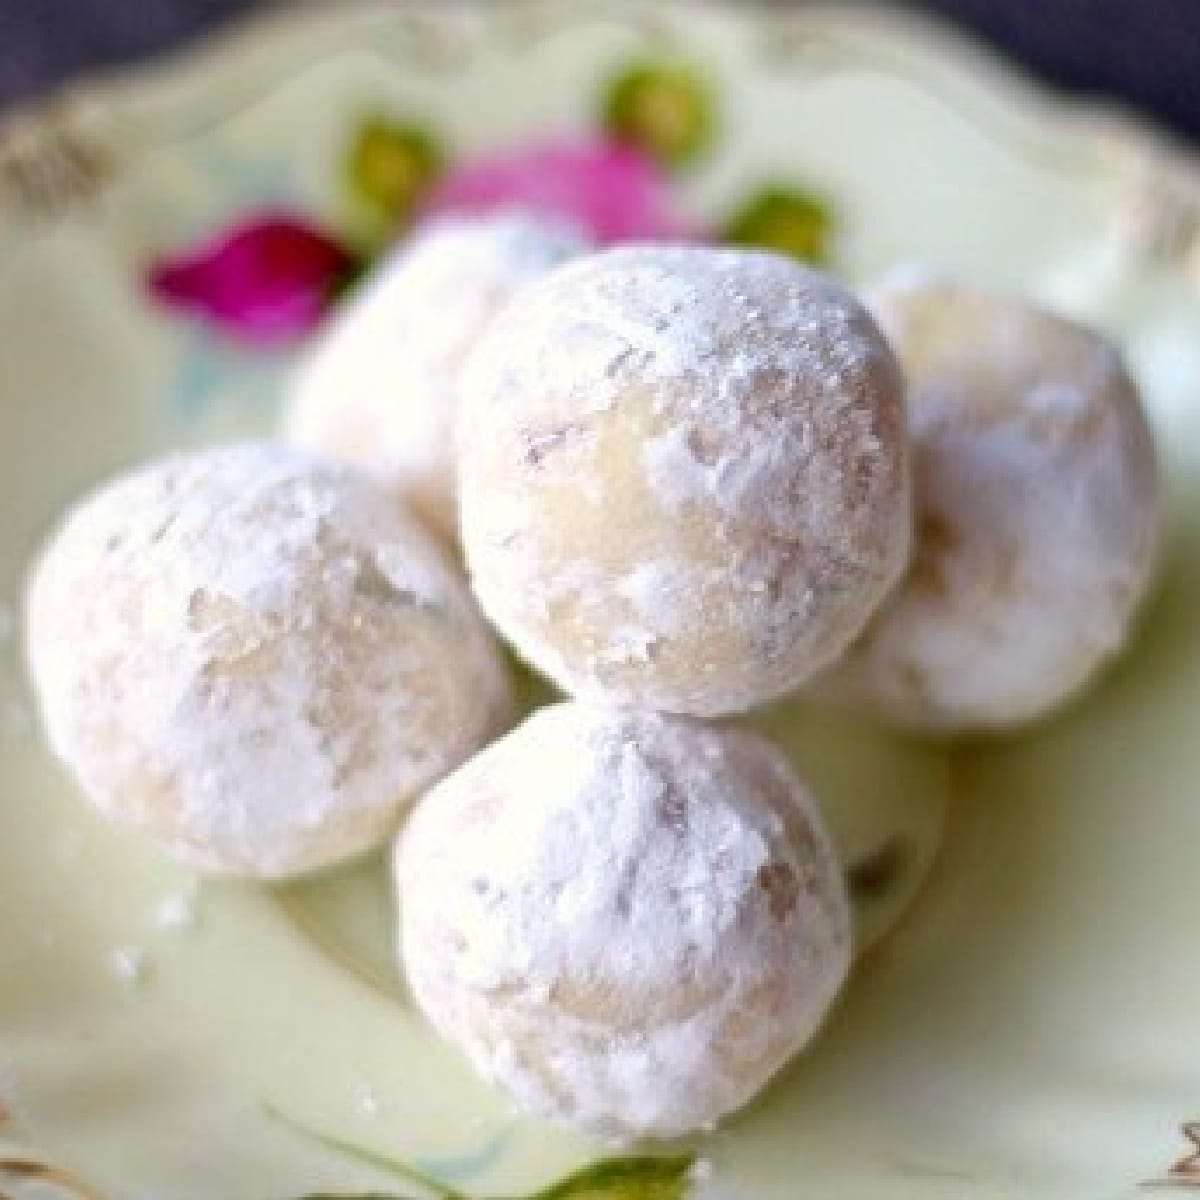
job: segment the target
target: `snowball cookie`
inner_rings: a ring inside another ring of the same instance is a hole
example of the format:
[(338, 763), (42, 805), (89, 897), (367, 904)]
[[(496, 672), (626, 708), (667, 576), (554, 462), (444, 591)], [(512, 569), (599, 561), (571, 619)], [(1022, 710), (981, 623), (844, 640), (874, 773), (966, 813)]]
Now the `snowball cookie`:
[(589, 247), (583, 232), (556, 218), (512, 211), (488, 217), (435, 219), (380, 267), (361, 291), (340, 308), (299, 369), (285, 420), (289, 436), (301, 445), (362, 465), (404, 496), (447, 539), (456, 540), (457, 524), (452, 446), (458, 374), (465, 356), (493, 315), (521, 286)]
[(693, 246), (639, 246), (611, 250), (568, 265), (527, 289), (495, 320), (464, 373), (460, 469), (462, 532), (474, 586), (487, 614), (529, 662), (569, 692), (681, 713), (713, 715), (745, 709), (790, 690), (836, 657), (856, 635), (906, 565), (910, 509), (901, 375), (870, 315), (835, 282), (780, 256)]
[(496, 733), (508, 706), (504, 666), (465, 588), (433, 541), (383, 492), (345, 467), (323, 464), (299, 452), (265, 445), (245, 445), (180, 455), (146, 466), (107, 485), (71, 511), (34, 571), (27, 600), (29, 664), (51, 744), (104, 815), (148, 834), (176, 857), (204, 869), (272, 878), (323, 867), (368, 849), (391, 833), (406, 802)]
[(933, 730), (1011, 726), (1037, 718), (1080, 690), (1121, 647), (1152, 577), (1159, 524), (1159, 495), (1154, 448), (1134, 385), (1113, 348), (1095, 333), (1019, 300), (952, 283), (913, 280), (882, 285), (870, 299), (907, 372), (918, 525), (914, 564), (904, 584), (845, 662), (822, 686), (825, 692), (874, 709), (902, 726)]
[(850, 955), (849, 911), (840, 869), (814, 803), (776, 749), (756, 734), (711, 728), (682, 718), (568, 702), (541, 710), (442, 782), (418, 807), (396, 850), (403, 958), (416, 1000), (438, 1029), (465, 1050), (476, 1067), (526, 1111), (619, 1141), (679, 1135), (707, 1126), (751, 1099), (817, 1028), (846, 977)]

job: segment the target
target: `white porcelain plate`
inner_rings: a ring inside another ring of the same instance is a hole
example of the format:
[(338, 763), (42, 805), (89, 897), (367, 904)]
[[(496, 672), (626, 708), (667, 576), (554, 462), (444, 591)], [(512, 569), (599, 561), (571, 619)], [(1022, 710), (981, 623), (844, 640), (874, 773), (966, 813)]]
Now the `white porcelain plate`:
[[(822, 792), (848, 859), (885, 852), (859, 895), (863, 940), (871, 943), (920, 890), (905, 923), (864, 957), (844, 1003), (818, 1043), (747, 1112), (693, 1147), (704, 1164), (687, 1196), (747, 1200), (1131, 1198), (1147, 1187), (1199, 1189), (1200, 1107), (1200, 279), (1200, 175), (1148, 133), (1114, 117), (1064, 109), (943, 32), (852, 7), (735, 7), (563, 1), (469, 6), (346, 4), (292, 10), (149, 71), (92, 86), (9, 122), (0, 134), (0, 635), (0, 1197), (111, 1200), (290, 1200), (324, 1194), (418, 1195), (420, 1188), (305, 1131), (419, 1165), (471, 1198), (528, 1194), (604, 1149), (517, 1118), (418, 1022), (389, 963), (390, 917), (378, 862), (285, 890), (195, 881), (134, 840), (98, 824), (40, 745), (20, 671), (19, 603), (23, 565), (63, 503), (109, 471), (167, 447), (270, 430), (287, 355), (246, 349), (150, 302), (144, 281), (148, 263), (257, 209), (281, 204), (349, 229), (344, 149), (370, 115), (432, 131), (454, 161), (543, 140), (593, 137), (603, 97), (630, 63), (681, 61), (703, 82), (718, 115), (694, 164), (670, 175), (671, 195), (696, 219), (714, 226), (755, 199), (777, 184), (803, 219), (805, 197), (825, 197), (830, 264), (853, 281), (910, 261), (1026, 291), (1108, 328), (1123, 344), (1147, 395), (1171, 480), (1172, 528), (1164, 584), (1135, 651), (1090, 697), (1044, 729), (1012, 741), (945, 748), (921, 746), (792, 710), (769, 718)], [(595, 1189), (592, 1200), (674, 1200), (678, 1193)]]

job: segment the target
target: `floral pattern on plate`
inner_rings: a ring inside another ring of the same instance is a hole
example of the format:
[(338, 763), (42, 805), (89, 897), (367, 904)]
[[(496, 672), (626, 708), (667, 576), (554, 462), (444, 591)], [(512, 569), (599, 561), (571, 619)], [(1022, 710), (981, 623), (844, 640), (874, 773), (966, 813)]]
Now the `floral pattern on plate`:
[(405, 115), (377, 114), (364, 119), (343, 154), (346, 194), (352, 206), (369, 212), (377, 229), (373, 246), (358, 252), (346, 234), (293, 214), (251, 213), (229, 229), (153, 264), (147, 276), (151, 292), (160, 303), (196, 315), (243, 342), (271, 347), (309, 335), (349, 280), (368, 269), (372, 259), (426, 217), (447, 213), (481, 214), (508, 207), (522, 207), (574, 220), (601, 245), (637, 240), (717, 240), (775, 250), (815, 264), (829, 263), (835, 230), (834, 205), (807, 190), (786, 184), (768, 186), (746, 198), (716, 231), (709, 231), (672, 193), (672, 172), (695, 167), (712, 148), (719, 124), (717, 94), (699, 69), (682, 61), (636, 60), (619, 72), (603, 90), (597, 106), (597, 131), (589, 137), (565, 135), (457, 161), (437, 131)]

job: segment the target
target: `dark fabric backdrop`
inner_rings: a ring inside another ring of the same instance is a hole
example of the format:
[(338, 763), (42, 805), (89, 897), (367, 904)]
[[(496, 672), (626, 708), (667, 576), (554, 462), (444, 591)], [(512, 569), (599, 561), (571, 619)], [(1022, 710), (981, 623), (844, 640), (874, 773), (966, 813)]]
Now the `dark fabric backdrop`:
[[(1073, 91), (1119, 98), (1200, 142), (1200, 0), (895, 0), (940, 15), (987, 40), (1047, 80)], [(264, 0), (0, 0), (0, 106), (38, 94), (76, 73), (137, 58), (172, 45), (262, 4)]]

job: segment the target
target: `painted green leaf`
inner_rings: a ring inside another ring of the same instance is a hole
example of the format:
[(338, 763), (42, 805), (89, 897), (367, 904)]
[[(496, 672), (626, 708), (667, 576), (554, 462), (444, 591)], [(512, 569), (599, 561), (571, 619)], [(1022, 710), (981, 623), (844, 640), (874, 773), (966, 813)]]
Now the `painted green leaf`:
[[(510, 1200), (685, 1200), (689, 1193), (693, 1160), (691, 1156), (669, 1158), (631, 1158), (604, 1161), (585, 1168), (530, 1196)], [(391, 1193), (365, 1193), (350, 1195), (319, 1193), (299, 1198), (299, 1200), (417, 1200), (413, 1196)], [(444, 1194), (434, 1185), (435, 1196)]]
[[(588, 1166), (538, 1191), (523, 1197), (508, 1197), (504, 1200), (687, 1200), (691, 1190), (692, 1171), (695, 1161), (694, 1155), (610, 1158)], [(303, 1127), (269, 1106), (267, 1113), (288, 1127), (330, 1149), (416, 1185), (437, 1200), (473, 1200), (469, 1196), (420, 1170), (373, 1150)], [(322, 1193), (301, 1197), (297, 1200), (419, 1200), (410, 1194), (368, 1193), (340, 1196)]]
[(410, 219), (419, 203), (442, 172), (445, 164), (445, 153), (437, 140), (427, 129), (374, 116), (363, 123), (348, 148), (345, 165), (347, 179), (352, 195), (380, 217), (394, 224), (402, 224)]
[(603, 122), (607, 131), (620, 140), (635, 145), (662, 163), (675, 168), (695, 161), (712, 143), (716, 123), (715, 106), (711, 86), (699, 72), (689, 65), (673, 62), (640, 62), (629, 67), (608, 86), (603, 102)]
[[(265, 1109), (268, 1116), (284, 1125), (295, 1133), (311, 1140), (333, 1152), (351, 1158), (382, 1172), (398, 1177), (441, 1200), (471, 1200), (467, 1196), (418, 1169), (384, 1154), (337, 1137), (307, 1128), (272, 1106), (266, 1104)], [(409, 1194), (368, 1194), (360, 1196), (323, 1196), (319, 1194), (300, 1198), (298, 1200), (417, 1200)]]
[(829, 261), (836, 222), (834, 208), (829, 201), (813, 193), (784, 186), (771, 186), (760, 191), (730, 218), (724, 229), (724, 239), (733, 244), (765, 248), (789, 255), (801, 261), (821, 265)]
[(694, 1157), (688, 1156), (627, 1158), (603, 1161), (586, 1168), (531, 1196), (527, 1200), (685, 1200), (690, 1190)]

